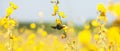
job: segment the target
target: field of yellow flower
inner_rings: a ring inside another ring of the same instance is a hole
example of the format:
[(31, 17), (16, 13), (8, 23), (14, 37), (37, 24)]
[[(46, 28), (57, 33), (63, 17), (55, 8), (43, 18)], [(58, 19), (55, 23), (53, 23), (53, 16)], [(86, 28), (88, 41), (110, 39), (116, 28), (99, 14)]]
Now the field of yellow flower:
[[(85, 23), (84, 26), (76, 26), (71, 22), (68, 21), (65, 23), (61, 20), (66, 19), (67, 19), (65, 13), (59, 9), (59, 0), (55, 0), (57, 1), (51, 1), (51, 2), (53, 5), (53, 10), (52, 15), (50, 12), (50, 14), (56, 18), (55, 23), (49, 23), (51, 22), (45, 23), (46, 22), (38, 23), (32, 22), (26, 23), (17, 21), (14, 17), (11, 18), (12, 15), (11, 14), (18, 9), (19, 9), (19, 6), (12, 2), (9, 3), (9, 7), (6, 10), (6, 14), (4, 17), (0, 18), (0, 51), (120, 51), (120, 3), (114, 3), (111, 1), (109, 1), (109, 5), (107, 6), (106, 6), (102, 3), (98, 3), (97, 7), (96, 9), (98, 10), (98, 14), (96, 17), (96, 19), (94, 19)], [(106, 23), (108, 23), (108, 19), (106, 13), (108, 12), (115, 16), (117, 19), (109, 25)], [(40, 15), (42, 15), (41, 13)]]

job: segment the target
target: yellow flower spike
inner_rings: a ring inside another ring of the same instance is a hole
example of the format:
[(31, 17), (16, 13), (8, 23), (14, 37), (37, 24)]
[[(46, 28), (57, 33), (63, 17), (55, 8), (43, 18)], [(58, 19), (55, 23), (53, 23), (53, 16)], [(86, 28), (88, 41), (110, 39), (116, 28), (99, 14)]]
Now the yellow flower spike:
[(92, 20), (91, 25), (95, 27), (99, 26), (100, 24), (100, 23), (96, 21), (98, 20)]
[(99, 3), (97, 6), (97, 10), (101, 12), (106, 12), (106, 11), (105, 7), (103, 3)]
[(14, 11), (12, 7), (8, 7), (6, 10), (6, 16), (10, 16), (13, 12)]
[(59, 26), (61, 24), (61, 20), (60, 19), (56, 19), (56, 22)]
[(58, 12), (59, 16), (63, 18), (66, 18), (66, 14), (65, 16), (64, 12)]
[(30, 28), (35, 29), (36, 28), (36, 24), (35, 23), (31, 23), (30, 26)]

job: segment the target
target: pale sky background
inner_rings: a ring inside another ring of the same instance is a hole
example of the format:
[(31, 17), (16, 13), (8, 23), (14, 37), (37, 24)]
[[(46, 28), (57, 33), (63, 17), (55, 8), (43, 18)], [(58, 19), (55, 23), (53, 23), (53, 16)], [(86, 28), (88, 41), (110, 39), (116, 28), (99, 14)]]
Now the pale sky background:
[[(38, 14), (40, 12), (44, 13), (43, 14), (42, 21), (50, 22), (54, 22), (56, 17), (51, 16), (51, 15), (53, 11), (53, 4), (49, 2), (51, 1), (49, 0), (0, 0), (0, 17), (6, 16), (5, 15), (5, 11), (8, 6), (9, 6), (9, 2), (11, 1), (18, 5), (20, 7), (10, 16), (20, 21), (31, 22), (36, 22), (40, 21), (40, 18)], [(97, 10), (96, 8), (97, 4), (102, 2), (103, 3), (107, 6), (108, 4), (108, 0), (60, 0), (60, 2), (59, 7), (61, 11), (65, 12), (65, 13), (67, 17), (68, 18), (62, 19), (65, 21), (71, 20), (76, 23), (78, 24), (82, 24), (89, 19), (95, 19), (97, 16)], [(115, 17), (109, 13), (107, 15), (109, 23), (110, 21), (111, 23), (114, 19), (115, 21)], [(111, 0), (115, 2), (120, 2), (120, 0)]]

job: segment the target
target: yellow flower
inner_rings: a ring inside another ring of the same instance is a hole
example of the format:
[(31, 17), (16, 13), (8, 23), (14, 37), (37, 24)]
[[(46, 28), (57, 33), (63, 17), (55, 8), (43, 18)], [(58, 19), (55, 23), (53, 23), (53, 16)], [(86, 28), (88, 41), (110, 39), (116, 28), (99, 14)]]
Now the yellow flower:
[(52, 15), (53, 16), (55, 16), (57, 13), (59, 9), (57, 4), (55, 4), (54, 7), (54, 11)]
[(9, 25), (13, 27), (17, 25), (15, 24), (17, 24), (15, 20), (11, 19), (9, 21)]
[(10, 6), (14, 6), (15, 4), (13, 2), (9, 2)]
[(97, 20), (92, 20), (91, 25), (92, 23), (92, 26), (96, 27), (100, 25), (99, 22), (95, 21)]
[(63, 29), (66, 33), (68, 29), (69, 28), (65, 25), (63, 25)]
[(59, 8), (57, 4), (55, 4), (54, 7), (54, 12), (58, 12)]
[(110, 4), (108, 7), (108, 10), (114, 15), (118, 17), (120, 17), (120, 3), (112, 3), (114, 4)]
[(59, 16), (63, 18), (66, 18), (66, 14), (65, 16), (64, 12), (58, 12)]
[(16, 5), (12, 8), (15, 10), (19, 7)]
[(3, 18), (1, 18), (0, 21), (0, 25), (2, 26), (7, 23), (8, 19), (5, 17)]
[(11, 7), (15, 10), (19, 7), (12, 2), (10, 2), (10, 7)]
[(12, 2), (10, 2), (10, 8), (9, 6), (6, 10), (6, 16), (10, 16), (13, 12), (15, 10), (19, 7)]
[(118, 41), (119, 39), (119, 35), (120, 37), (119, 32), (119, 28), (114, 26), (115, 27), (112, 27), (108, 30), (107, 35), (110, 42), (116, 41), (120, 42)]
[(47, 32), (46, 31), (42, 31), (41, 34), (44, 38), (45, 37), (47, 36)]
[(55, 4), (54, 7), (54, 11), (52, 15), (53, 16), (55, 16), (57, 13), (59, 9), (57, 4)]
[(44, 30), (40, 28), (36, 31), (43, 37), (46, 37), (47, 36), (47, 32)]
[(61, 24), (61, 20), (60, 19), (56, 19), (56, 23), (59, 24)]
[(83, 27), (86, 29), (90, 29), (90, 26), (91, 25), (87, 24)]
[(28, 37), (29, 40), (32, 40), (37, 36), (33, 33), (31, 33)]
[(108, 22), (107, 21), (109, 20), (104, 16), (99, 16), (99, 20), (102, 21)]
[(90, 43), (91, 39), (91, 32), (88, 30), (84, 30), (80, 32), (78, 36), (78, 40), (83, 44), (85, 44), (88, 43), (86, 44)]
[(9, 22), (8, 18), (4, 17), (5, 18), (1, 18), (0, 23), (1, 26), (6, 29), (9, 28)]
[(30, 28), (35, 29), (36, 28), (36, 24), (35, 23), (31, 23), (30, 26)]
[(13, 12), (14, 11), (12, 7), (8, 7), (6, 10), (6, 16), (10, 16)]
[(105, 7), (103, 3), (99, 3), (97, 6), (97, 10), (101, 12), (106, 12), (106, 11)]
[(11, 19), (7, 20), (9, 19), (5, 17), (1, 19), (0, 22), (1, 22), (0, 25), (4, 27), (5, 29), (15, 27), (17, 23), (16, 22), (15, 20)]

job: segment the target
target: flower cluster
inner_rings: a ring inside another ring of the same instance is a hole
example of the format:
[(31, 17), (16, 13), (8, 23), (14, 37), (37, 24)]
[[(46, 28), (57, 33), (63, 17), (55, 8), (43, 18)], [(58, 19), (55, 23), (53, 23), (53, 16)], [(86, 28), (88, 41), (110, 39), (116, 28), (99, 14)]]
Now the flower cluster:
[(66, 38), (67, 34), (66, 36), (67, 26), (62, 24), (62, 22), (61, 18), (66, 18), (66, 15), (63, 13), (65, 12), (59, 11), (59, 5), (58, 7), (59, 1), (60, 0), (55, 0), (57, 1), (51, 1), (51, 3), (54, 3), (54, 10), (52, 16), (57, 16), (58, 14), (59, 18), (56, 18), (56, 26), (52, 26), (53, 29), (62, 30), (64, 30), (64, 33), (62, 34), (62, 38)]

